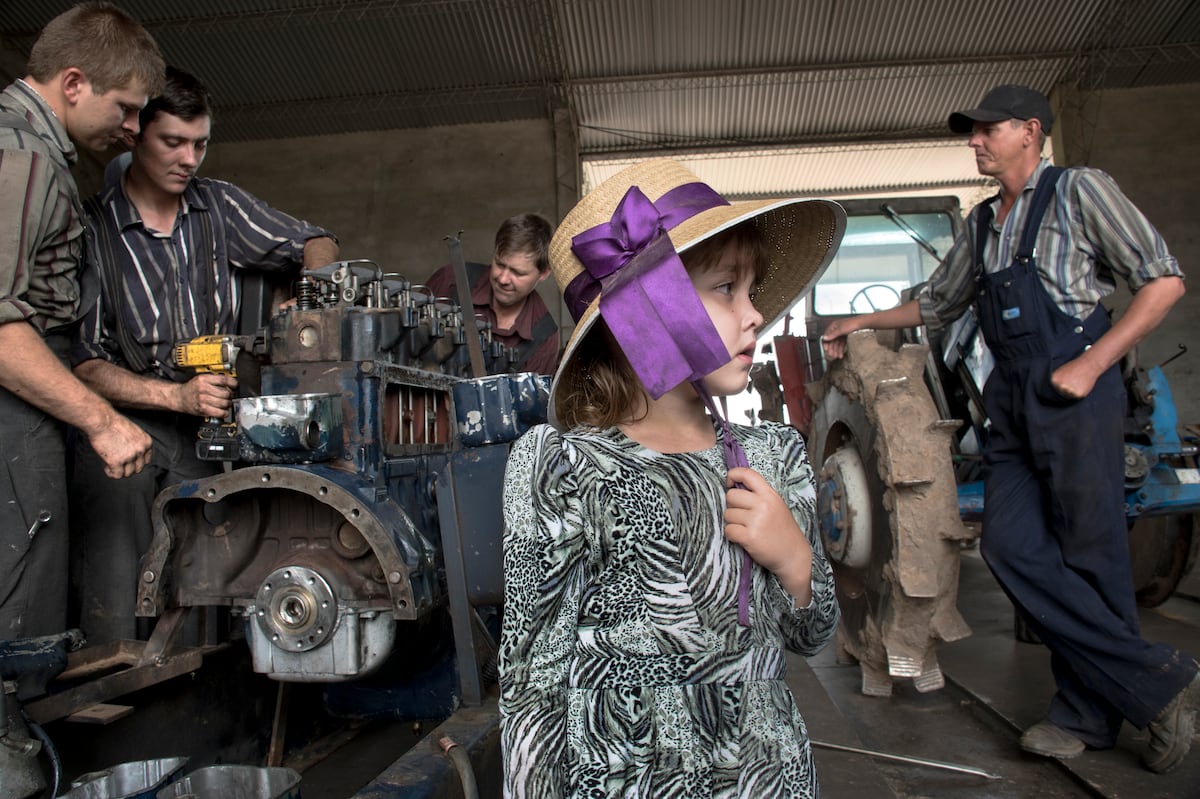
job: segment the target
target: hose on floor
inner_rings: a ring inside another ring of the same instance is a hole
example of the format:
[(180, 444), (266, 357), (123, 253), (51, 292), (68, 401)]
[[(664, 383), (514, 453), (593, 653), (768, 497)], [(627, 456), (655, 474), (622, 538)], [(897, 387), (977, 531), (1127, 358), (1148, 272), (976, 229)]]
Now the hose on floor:
[(458, 773), (463, 793), (464, 799), (478, 799), (479, 796), (472, 763), (468, 754), (464, 748), (448, 736), (442, 735), (438, 742), (443, 752), (454, 766)]

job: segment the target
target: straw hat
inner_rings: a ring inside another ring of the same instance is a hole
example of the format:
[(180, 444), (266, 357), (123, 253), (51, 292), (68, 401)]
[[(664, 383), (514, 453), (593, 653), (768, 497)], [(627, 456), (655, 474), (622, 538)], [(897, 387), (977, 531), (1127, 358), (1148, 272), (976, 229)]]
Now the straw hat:
[[(632, 165), (607, 179), (573, 208), (556, 230), (549, 247), (551, 270), (577, 325), (565, 349), (553, 382), (550, 397), (550, 420), (555, 423), (555, 399), (565, 388), (559, 383), (578, 346), (602, 314), (600, 305), (605, 291), (626, 281), (619, 275), (596, 280), (577, 253), (579, 237), (615, 221), (627, 197), (635, 187), (657, 210), (675, 253), (684, 252), (719, 233), (747, 220), (753, 220), (763, 237), (770, 265), (756, 287), (753, 302), (765, 320), (760, 332), (772, 326), (820, 276), (834, 255), (845, 229), (845, 213), (837, 203), (821, 200), (764, 200), (728, 203), (677, 161), (659, 159)], [(675, 294), (660, 297), (652, 294), (646, 298), (657, 307), (675, 306), (688, 298)], [(733, 356), (724, 352), (722, 366)], [(689, 279), (687, 293), (694, 296)], [(675, 202), (681, 194), (689, 196)]]

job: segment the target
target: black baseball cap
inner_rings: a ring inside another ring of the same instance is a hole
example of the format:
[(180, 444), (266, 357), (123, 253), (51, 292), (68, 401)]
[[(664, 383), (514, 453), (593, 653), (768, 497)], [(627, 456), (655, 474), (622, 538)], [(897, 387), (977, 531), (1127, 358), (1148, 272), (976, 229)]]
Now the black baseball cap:
[(993, 88), (986, 94), (977, 108), (955, 112), (950, 115), (948, 124), (952, 131), (959, 134), (971, 134), (974, 122), (992, 122), (1013, 119), (1025, 120), (1036, 119), (1041, 123), (1042, 130), (1046, 135), (1050, 133), (1054, 118), (1047, 99), (1043, 94), (1027, 86), (1015, 85), (1002, 85)]

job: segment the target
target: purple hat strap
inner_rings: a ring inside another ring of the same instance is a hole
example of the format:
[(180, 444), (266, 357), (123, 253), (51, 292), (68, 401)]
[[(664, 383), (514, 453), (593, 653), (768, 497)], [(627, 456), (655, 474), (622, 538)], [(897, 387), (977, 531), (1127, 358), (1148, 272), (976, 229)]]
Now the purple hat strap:
[[(705, 403), (710, 413), (721, 425), (723, 450), (727, 468), (742, 467), (749, 467), (745, 451), (734, 436), (731, 425), (719, 411), (710, 393), (704, 385), (702, 380), (695, 380), (692, 384), (698, 394)], [(742, 549), (742, 566), (739, 577), (737, 616), (739, 625), (749, 627), (749, 597), (753, 563), (749, 553)], [(745, 488), (740, 482), (735, 487)]]
[(705, 210), (730, 204), (708, 186), (699, 182), (677, 186), (652, 203), (636, 185), (629, 188), (609, 220), (574, 236), (571, 248), (585, 268), (564, 291), (564, 301), (577, 321), (597, 294), (601, 294), (600, 313), (650, 396), (656, 399), (684, 381), (699, 379), (729, 362), (731, 357), (717, 333), (666, 231)]

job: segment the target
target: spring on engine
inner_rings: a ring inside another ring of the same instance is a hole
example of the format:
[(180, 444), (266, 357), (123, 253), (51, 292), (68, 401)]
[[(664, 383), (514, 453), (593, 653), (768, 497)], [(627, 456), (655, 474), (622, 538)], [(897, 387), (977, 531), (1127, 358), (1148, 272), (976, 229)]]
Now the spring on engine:
[(318, 308), (317, 297), (317, 289), (315, 283), (307, 277), (303, 277), (298, 282), (296, 288), (297, 307), (302, 310), (311, 310)]

